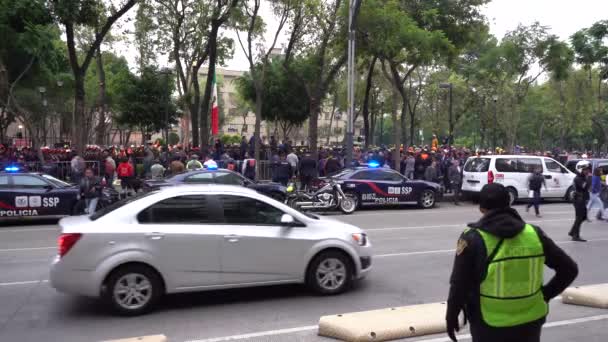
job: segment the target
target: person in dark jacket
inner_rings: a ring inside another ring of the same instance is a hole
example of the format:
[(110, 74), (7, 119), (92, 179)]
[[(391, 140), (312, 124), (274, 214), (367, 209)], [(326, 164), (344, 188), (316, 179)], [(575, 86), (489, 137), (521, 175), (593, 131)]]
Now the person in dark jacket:
[(437, 167), (437, 162), (433, 161), (430, 166), (426, 169), (424, 179), (429, 182), (439, 183), (439, 171)]
[(539, 209), (540, 205), (541, 197), (541, 189), (544, 185), (545, 190), (547, 190), (547, 187), (545, 179), (540, 168), (536, 168), (533, 173), (529, 176), (528, 181), (528, 189), (532, 194), (532, 198), (526, 209), (527, 213), (531, 207), (534, 206), (536, 217), (540, 218), (541, 217)]
[[(542, 268), (538, 271), (541, 275), (539, 291), (542, 293), (539, 304), (546, 309), (546, 303), (557, 296), (571, 284), (578, 274), (578, 268), (575, 262), (551, 239), (538, 227), (527, 225), (515, 210), (509, 207), (509, 194), (503, 185), (494, 183), (484, 186), (480, 194), (480, 210), (484, 215), (478, 222), (470, 224), (458, 241), (453, 269), (450, 281), (450, 287), (446, 317), (448, 335), (452, 341), (457, 341), (455, 332), (459, 331), (459, 312), (464, 311), (466, 319), (470, 322), (470, 330), (474, 342), (539, 342), (542, 326), (545, 322), (547, 310), (536, 313), (537, 317), (531, 316), (528, 310), (517, 311), (515, 315), (506, 315), (509, 319), (513, 316), (532, 320), (516, 325), (497, 328), (489, 325), (487, 321), (492, 319), (489, 312), (500, 312), (511, 309), (511, 301), (500, 298), (490, 307), (481, 307), (482, 296), (481, 294), (482, 284), (489, 275), (488, 271), (495, 255), (505, 255), (500, 250), (501, 246), (513, 246), (508, 242), (499, 242), (488, 256), (484, 235), (503, 241), (521, 237), (523, 232), (532, 229), (533, 235), (531, 239), (535, 244), (541, 243), (544, 256), (544, 264), (556, 272), (547, 284), (542, 283)], [(505, 271), (503, 281), (507, 290), (511, 288), (509, 273)], [(517, 254), (519, 251), (506, 251), (506, 254)], [(533, 260), (539, 256), (533, 255), (526, 260)], [(536, 278), (532, 275), (528, 281)], [(530, 240), (529, 236), (522, 241)], [(529, 297), (536, 296), (537, 292)]]
[(453, 192), (453, 199), (455, 205), (459, 205), (459, 200), (461, 188), (462, 180), (462, 169), (458, 160), (453, 160), (451, 166), (449, 167), (447, 176), (450, 182), (450, 187)]
[[(331, 176), (331, 175), (340, 171), (341, 167), (339, 160), (332, 154), (329, 155), (325, 164), (324, 171), (325, 176)], [(379, 164), (382, 165), (384, 164)]]
[(275, 182), (280, 183), (285, 186), (287, 186), (287, 184), (293, 175), (293, 170), (290, 163), (286, 159), (285, 153), (280, 155), (280, 160), (276, 162), (274, 166), (273, 171), (272, 181)]
[(580, 230), (582, 223), (588, 219), (588, 213), (586, 205), (590, 197), (589, 192), (591, 184), (589, 177), (591, 170), (591, 166), (589, 162), (583, 161), (577, 164), (576, 169), (579, 171), (573, 182), (575, 192), (573, 204), (575, 209), (575, 221), (569, 233), (573, 241), (586, 242), (586, 240), (580, 237)]
[(302, 159), (300, 160), (299, 167), (299, 172), (301, 184), (301, 189), (309, 189), (312, 181), (316, 176), (317, 170), (317, 163), (311, 155), (310, 152), (306, 152)]
[(248, 150), (247, 138), (244, 136), (243, 135), (240, 145), (240, 160), (244, 160), (247, 152)]
[(101, 182), (99, 178), (95, 176), (93, 170), (89, 168), (85, 169), (84, 177), (80, 181), (80, 198), (85, 201), (85, 212), (88, 214), (93, 214), (97, 207), (98, 202), (101, 197), (102, 187)]

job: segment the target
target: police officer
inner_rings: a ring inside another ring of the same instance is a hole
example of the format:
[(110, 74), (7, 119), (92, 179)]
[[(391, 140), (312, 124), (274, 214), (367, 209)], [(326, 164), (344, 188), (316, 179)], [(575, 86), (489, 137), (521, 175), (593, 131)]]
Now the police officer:
[(286, 186), (290, 179), (293, 175), (293, 170), (290, 163), (286, 159), (285, 153), (281, 153), (279, 161), (274, 165), (273, 174), (273, 182), (277, 182), (282, 184), (282, 185)]
[[(480, 194), (480, 210), (484, 215), (478, 222), (470, 224), (458, 241), (451, 280), (446, 318), (448, 335), (452, 341), (456, 341), (455, 332), (459, 331), (459, 314), (462, 310), (470, 323), (470, 330), (474, 342), (539, 342), (542, 326), (548, 313), (548, 302), (571, 284), (578, 274), (577, 264), (539, 228), (525, 223), (516, 211), (509, 207), (509, 194), (503, 185), (494, 183), (484, 186)], [(555, 271), (554, 277), (545, 285), (543, 281), (543, 263)]]
[(591, 170), (591, 165), (589, 161), (581, 161), (576, 165), (577, 175), (573, 182), (575, 192), (574, 197), (575, 221), (569, 233), (573, 241), (586, 242), (587, 241), (580, 237), (580, 229), (583, 222), (588, 219), (587, 203), (590, 197), (589, 192), (591, 184), (589, 177)]
[(186, 169), (189, 171), (203, 168), (203, 164), (199, 161), (199, 156), (196, 154), (192, 154), (191, 159), (186, 165)]

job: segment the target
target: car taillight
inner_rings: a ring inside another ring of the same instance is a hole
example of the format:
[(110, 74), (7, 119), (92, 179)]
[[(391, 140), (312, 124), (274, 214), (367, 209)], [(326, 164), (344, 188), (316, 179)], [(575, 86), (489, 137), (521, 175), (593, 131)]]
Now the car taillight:
[(492, 171), (488, 171), (488, 184), (492, 184), (494, 181), (494, 175)]
[(68, 234), (63, 234), (58, 238), (58, 242), (59, 256), (62, 257), (66, 255), (81, 237), (83, 235), (79, 233), (66, 233)]

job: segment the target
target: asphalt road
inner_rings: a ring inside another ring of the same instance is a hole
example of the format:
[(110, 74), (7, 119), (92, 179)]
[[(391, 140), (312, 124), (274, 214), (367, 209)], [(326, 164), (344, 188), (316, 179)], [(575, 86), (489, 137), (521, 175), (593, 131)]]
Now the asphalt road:
[[(84, 342), (162, 333), (168, 335), (170, 341), (220, 342), (225, 341), (332, 341), (315, 335), (319, 316), (365, 310), (444, 301), (448, 291), (448, 279), (457, 238), (467, 223), (480, 217), (477, 208), (471, 204), (455, 207), (448, 203), (432, 210), (410, 208), (391, 210), (364, 210), (349, 216), (335, 215), (338, 219), (356, 224), (367, 230), (374, 247), (374, 270), (369, 278), (357, 284), (353, 290), (341, 296), (319, 297), (298, 286), (289, 286), (219, 291), (167, 297), (157, 311), (142, 317), (126, 318), (114, 316), (93, 300), (60, 294), (48, 286), (48, 265), (54, 255), (58, 228), (53, 222), (0, 226), (0, 342), (55, 341), (60, 342)], [(573, 220), (573, 207), (563, 203), (553, 203), (542, 206), (543, 218), (538, 219), (518, 208), (529, 222), (539, 225), (578, 261), (580, 270), (576, 285), (608, 283), (608, 269), (605, 264), (608, 254), (608, 222), (584, 223), (582, 236), (590, 240), (586, 244), (570, 242), (567, 233)], [(543, 341), (559, 342), (572, 341), (608, 341), (608, 311), (565, 305), (555, 300), (551, 305), (549, 322), (543, 333)], [(417, 339), (436, 342), (447, 341), (444, 334)], [(464, 330), (462, 340), (467, 340)]]

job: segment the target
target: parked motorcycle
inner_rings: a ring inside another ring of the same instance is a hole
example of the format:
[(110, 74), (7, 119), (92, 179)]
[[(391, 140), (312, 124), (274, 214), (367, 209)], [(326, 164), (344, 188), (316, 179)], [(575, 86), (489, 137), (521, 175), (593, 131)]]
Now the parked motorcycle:
[(295, 190), (295, 185), (291, 184), (287, 187), (287, 191), (288, 195), (286, 201), (287, 205), (295, 209), (302, 210), (316, 210), (320, 211), (325, 210), (339, 210), (345, 214), (351, 214), (357, 209), (357, 202), (353, 195), (344, 193), (339, 183), (331, 178), (321, 188), (315, 191), (311, 192), (300, 190)]

